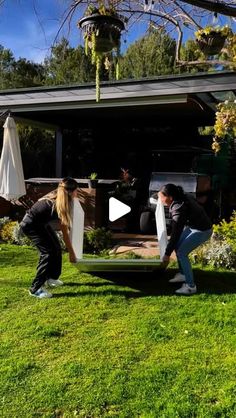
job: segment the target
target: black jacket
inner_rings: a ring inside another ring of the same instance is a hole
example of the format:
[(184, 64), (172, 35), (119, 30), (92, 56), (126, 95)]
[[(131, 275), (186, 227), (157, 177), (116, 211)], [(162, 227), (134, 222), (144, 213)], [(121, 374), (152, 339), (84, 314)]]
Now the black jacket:
[(41, 199), (43, 200), (38, 200), (27, 212), (22, 222), (29, 224), (29, 223), (34, 225), (34, 226), (38, 225), (36, 226), (44, 225), (52, 221), (58, 220), (58, 216), (56, 211), (55, 206), (53, 201), (49, 199)]
[(212, 226), (211, 220), (210, 220), (203, 207), (192, 197), (185, 195), (183, 201), (173, 201), (169, 208), (169, 212), (172, 220), (171, 227), (171, 235), (165, 253), (168, 257), (175, 249), (180, 237), (183, 230), (185, 226), (198, 230), (203, 231), (210, 229)]

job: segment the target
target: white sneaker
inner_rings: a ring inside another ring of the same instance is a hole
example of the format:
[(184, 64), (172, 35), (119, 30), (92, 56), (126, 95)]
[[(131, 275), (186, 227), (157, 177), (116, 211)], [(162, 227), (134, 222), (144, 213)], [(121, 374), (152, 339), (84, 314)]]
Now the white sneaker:
[(29, 290), (29, 294), (34, 297), (41, 298), (39, 299), (46, 298), (51, 298), (53, 295), (47, 291), (47, 290), (42, 287), (40, 288), (35, 292), (34, 293)]
[(168, 283), (182, 283), (186, 281), (185, 277), (186, 276), (181, 273), (176, 273), (174, 277), (168, 281), (170, 282)]
[(63, 281), (62, 281), (58, 279), (57, 280), (53, 279), (48, 279), (47, 281), (47, 285), (50, 287), (58, 287), (63, 285), (64, 284)]
[(183, 283), (182, 287), (176, 290), (175, 293), (181, 295), (191, 295), (196, 293), (197, 291), (197, 289), (196, 284), (194, 287), (190, 287), (188, 284), (184, 283)]

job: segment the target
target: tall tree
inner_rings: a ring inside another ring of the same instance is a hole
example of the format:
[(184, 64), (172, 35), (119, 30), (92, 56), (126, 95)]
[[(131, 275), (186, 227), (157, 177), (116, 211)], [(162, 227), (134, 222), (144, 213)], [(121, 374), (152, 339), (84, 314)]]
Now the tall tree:
[(135, 78), (148, 77), (167, 74), (172, 74), (175, 72), (174, 67), (175, 45), (175, 41), (162, 31), (154, 31), (137, 41), (128, 48), (121, 61), (121, 68), (120, 72), (122, 78)]
[(46, 79), (46, 85), (58, 85), (63, 84), (88, 82), (89, 81), (94, 80), (95, 75), (95, 71), (90, 61), (85, 54), (82, 45), (75, 48), (70, 47), (68, 40), (67, 41), (64, 37), (58, 44), (52, 47), (51, 52), (51, 56), (45, 59)]
[(12, 76), (12, 82), (15, 88), (16, 87), (30, 87), (39, 86), (44, 84), (45, 74), (45, 70), (43, 65), (41, 64), (35, 63), (24, 58), (19, 58), (14, 64), (14, 68)]
[(43, 65), (35, 63), (24, 58), (15, 59), (13, 54), (10, 49), (6, 49), (0, 44), (0, 88), (3, 89), (38, 86), (43, 84), (44, 76), (44, 69)]
[(12, 86), (12, 76), (14, 69), (15, 60), (13, 54), (9, 49), (5, 49), (1, 44), (0, 46), (0, 89), (4, 89), (11, 88)]

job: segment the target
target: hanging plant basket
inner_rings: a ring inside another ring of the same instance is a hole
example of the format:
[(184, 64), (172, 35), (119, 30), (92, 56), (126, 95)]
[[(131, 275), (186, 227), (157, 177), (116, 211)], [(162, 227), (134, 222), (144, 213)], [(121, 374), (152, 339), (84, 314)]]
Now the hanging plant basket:
[(212, 32), (209, 34), (203, 34), (202, 33), (201, 38), (197, 39), (196, 40), (200, 50), (206, 55), (214, 55), (219, 54), (223, 47), (224, 47), (225, 41), (227, 37), (218, 32)]
[[(100, 73), (104, 55), (110, 53), (112, 56), (112, 52), (115, 48), (117, 57), (119, 57), (120, 49), (120, 42), (121, 32), (125, 29), (124, 20), (115, 13), (109, 14), (109, 9), (102, 8), (102, 13), (99, 13), (99, 9), (92, 13), (82, 18), (78, 23), (78, 27), (82, 29), (84, 33), (85, 47), (85, 52), (88, 56), (88, 49), (90, 49), (92, 62), (96, 65), (96, 101), (100, 102)], [(116, 70), (116, 78), (119, 78), (118, 60), (117, 59)]]
[(85, 38), (87, 38), (89, 47), (92, 48), (92, 39), (94, 33), (96, 40), (94, 44), (94, 48), (95, 52), (106, 53), (119, 46), (121, 33), (125, 28), (124, 23), (119, 17), (107, 15), (100, 15), (99, 13), (95, 13), (84, 17), (80, 20), (78, 24), (80, 28), (84, 31)]

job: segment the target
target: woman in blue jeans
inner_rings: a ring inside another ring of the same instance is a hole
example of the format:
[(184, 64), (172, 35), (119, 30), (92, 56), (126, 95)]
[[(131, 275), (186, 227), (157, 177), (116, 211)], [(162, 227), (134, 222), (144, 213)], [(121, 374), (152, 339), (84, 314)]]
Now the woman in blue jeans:
[(171, 219), (171, 233), (162, 262), (167, 266), (169, 262), (171, 253), (175, 250), (179, 266), (179, 271), (170, 282), (174, 283), (183, 282), (182, 287), (175, 291), (178, 294), (189, 295), (197, 293), (197, 289), (194, 281), (192, 269), (190, 261), (188, 257), (189, 253), (210, 238), (212, 234), (212, 223), (202, 206), (192, 197), (184, 193), (183, 188), (170, 183), (163, 186), (159, 192), (158, 195), (164, 205), (168, 206)]

